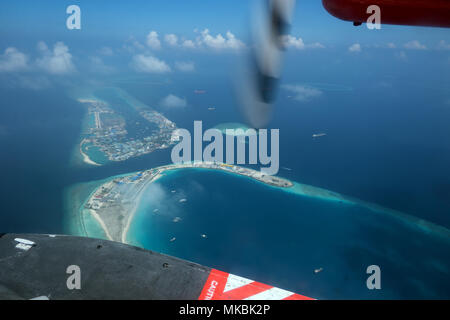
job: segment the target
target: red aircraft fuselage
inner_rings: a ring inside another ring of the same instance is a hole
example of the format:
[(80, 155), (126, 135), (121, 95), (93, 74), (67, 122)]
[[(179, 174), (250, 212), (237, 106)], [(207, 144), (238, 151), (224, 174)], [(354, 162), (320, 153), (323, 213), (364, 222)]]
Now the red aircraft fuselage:
[(380, 7), (381, 15), (381, 24), (407, 25), (420, 26), (443, 27), (450, 27), (450, 0), (322, 0), (324, 8), (332, 15), (340, 19), (354, 22), (356, 24), (360, 24), (366, 22), (371, 13), (367, 13), (367, 8), (372, 5), (376, 5)]

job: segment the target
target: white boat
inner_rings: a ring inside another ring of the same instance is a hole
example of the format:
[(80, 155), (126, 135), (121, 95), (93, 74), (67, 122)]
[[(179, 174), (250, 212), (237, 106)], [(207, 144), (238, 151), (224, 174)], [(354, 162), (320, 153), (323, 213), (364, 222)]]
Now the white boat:
[(319, 137), (326, 136), (326, 133), (319, 133), (317, 134), (313, 134), (312, 137), (315, 138)]

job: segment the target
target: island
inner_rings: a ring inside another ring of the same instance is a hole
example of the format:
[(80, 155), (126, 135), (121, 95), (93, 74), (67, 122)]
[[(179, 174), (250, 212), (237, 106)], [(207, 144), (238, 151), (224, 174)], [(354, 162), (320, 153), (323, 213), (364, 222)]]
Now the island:
[(102, 94), (102, 98), (97, 97), (96, 91), (85, 96), (75, 98), (80, 103), (86, 107), (86, 118), (79, 146), (79, 152), (84, 163), (91, 165), (101, 165), (111, 161), (124, 161), (130, 158), (150, 153), (158, 149), (164, 149), (178, 141), (176, 124), (168, 119), (164, 115), (134, 98), (120, 88), (98, 89)]
[[(115, 176), (99, 181), (74, 185), (66, 194), (67, 229), (70, 234), (93, 236), (120, 242), (127, 243), (127, 235), (143, 195), (148, 186), (163, 176), (165, 171), (195, 168), (211, 170), (216, 170), (235, 175), (239, 175), (266, 185), (273, 188), (281, 189), (289, 193), (319, 200), (331, 201), (346, 206), (361, 206), (367, 208), (371, 213), (390, 216), (400, 222), (406, 224), (423, 232), (440, 236), (447, 240), (450, 239), (450, 230), (444, 227), (422, 219), (404, 213), (325, 189), (288, 180), (280, 177), (267, 175), (256, 170), (250, 168), (218, 162), (191, 162), (179, 164), (170, 164), (132, 173)], [(182, 198), (180, 202), (187, 200)], [(181, 219), (177, 219), (173, 222), (177, 222)]]
[(107, 239), (126, 243), (127, 233), (143, 192), (149, 184), (157, 180), (166, 171), (187, 168), (198, 168), (220, 170), (248, 177), (271, 186), (285, 188), (289, 188), (293, 186), (292, 182), (286, 179), (274, 176), (266, 175), (259, 171), (244, 167), (224, 163), (210, 162), (190, 162), (181, 164), (172, 164), (158, 167), (147, 170), (112, 178), (101, 185), (93, 191), (80, 209), (81, 219), (83, 222), (83, 214), (90, 214), (97, 222), (101, 227)]

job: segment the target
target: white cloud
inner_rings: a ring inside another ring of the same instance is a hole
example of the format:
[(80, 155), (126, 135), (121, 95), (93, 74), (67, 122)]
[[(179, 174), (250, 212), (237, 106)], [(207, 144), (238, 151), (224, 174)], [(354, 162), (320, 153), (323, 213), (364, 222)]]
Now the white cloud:
[[(203, 31), (199, 31), (195, 28), (194, 32), (198, 34), (195, 39), (187, 39), (172, 33), (164, 35), (164, 42), (172, 47), (176, 47), (189, 48), (189, 49), (205, 47), (217, 50), (228, 49), (232, 49), (237, 50), (245, 47), (245, 44), (240, 40), (231, 32), (227, 31), (224, 36), (222, 34), (212, 35), (208, 29), (204, 29)], [(146, 40), (147, 45), (152, 49), (160, 49), (162, 46), (157, 31), (150, 31)], [(311, 47), (323, 47), (318, 43), (311, 44)], [(134, 44), (134, 46), (140, 49), (138, 45)], [(133, 43), (138, 41), (131, 39)]]
[(124, 45), (123, 44), (123, 48), (129, 52), (133, 53), (137, 50), (141, 50), (145, 49), (145, 46), (140, 43), (140, 42), (136, 40), (134, 36), (130, 36), (126, 41)]
[(326, 47), (322, 44), (318, 42), (314, 42), (316, 43), (307, 44), (306, 47), (306, 48), (317, 49), (317, 48), (322, 49)]
[(62, 42), (57, 42), (54, 46), (51, 52), (44, 42), (38, 42), (38, 48), (42, 53), (43, 57), (38, 59), (37, 60), (37, 65), (41, 68), (50, 73), (55, 74), (64, 74), (69, 73), (75, 71), (75, 67), (72, 62), (72, 56), (69, 51), (68, 47)]
[(438, 45), (438, 49), (446, 50), (450, 50), (450, 43), (448, 43), (444, 40), (441, 40)]
[(195, 45), (193, 41), (191, 40), (184, 40), (182, 44), (183, 47), (188, 48), (195, 48)]
[(41, 41), (39, 41), (37, 45), (37, 49), (40, 51), (45, 53), (46, 52), (49, 50), (47, 44), (45, 42)]
[(361, 52), (361, 45), (358, 43), (356, 43), (352, 45), (347, 49), (351, 52)]
[(228, 30), (224, 38), (220, 33), (215, 36), (212, 36), (207, 28), (200, 32), (200, 36), (196, 39), (198, 43), (214, 49), (239, 49), (245, 47), (244, 43), (235, 37), (235, 35)]
[(115, 71), (115, 70), (113, 67), (105, 65), (103, 61), (100, 57), (94, 56), (92, 57), (90, 57), (91, 67), (91, 69), (90, 70), (98, 73), (109, 74)]
[(302, 39), (301, 37), (296, 38), (295, 36), (288, 35), (283, 37), (283, 43), (286, 48), (294, 48), (299, 50), (308, 49), (325, 48), (325, 46), (318, 42), (317, 42), (310, 44), (305, 44)]
[(396, 46), (394, 43), (390, 42), (391, 43), (387, 43), (387, 48), (393, 49), (397, 47)]
[(165, 42), (167, 43), (171, 46), (176, 46), (178, 43), (178, 37), (174, 34), (166, 34), (164, 38)]
[(126, 40), (122, 47), (122, 49), (123, 49), (129, 53), (134, 53), (138, 51), (143, 51), (145, 48), (145, 46), (138, 41), (136, 40), (134, 36), (129, 36)]
[(301, 37), (297, 38), (293, 36), (289, 35), (283, 37), (283, 42), (285, 47), (292, 47), (298, 49), (304, 49), (305, 47), (305, 45)]
[(387, 49), (393, 49), (397, 48), (396, 44), (392, 42), (388, 42), (390, 43), (376, 44), (366, 45), (367, 48)]
[(99, 54), (106, 56), (112, 56), (114, 54), (113, 50), (109, 47), (103, 47), (99, 50)]
[(185, 107), (187, 106), (187, 102), (186, 99), (183, 99), (176, 96), (172, 94), (169, 94), (168, 96), (164, 98), (161, 102), (161, 104), (163, 107), (172, 108), (180, 108)]
[(133, 56), (131, 64), (134, 69), (139, 72), (156, 73), (163, 73), (171, 71), (170, 67), (163, 61), (155, 57), (148, 55), (138, 54)]
[(288, 91), (293, 93), (294, 95), (293, 99), (294, 99), (298, 101), (305, 102), (310, 100), (313, 98), (321, 96), (323, 93), (322, 91), (316, 88), (306, 86), (302, 85), (283, 85), (282, 88)]
[(28, 64), (28, 57), (23, 53), (19, 51), (14, 47), (10, 47), (5, 50), (4, 54), (0, 56), (0, 72), (10, 72), (14, 71), (23, 70), (27, 68)]
[(161, 47), (161, 45), (158, 34), (156, 31), (151, 31), (147, 36), (146, 42), (149, 47), (153, 49), (160, 49)]
[(175, 63), (175, 67), (179, 70), (184, 72), (188, 72), (193, 71), (195, 70), (195, 66), (193, 62), (186, 62), (178, 61), (176, 62)]
[(417, 40), (414, 40), (404, 44), (404, 46), (406, 49), (419, 50), (426, 50), (427, 48), (426, 46), (422, 44)]

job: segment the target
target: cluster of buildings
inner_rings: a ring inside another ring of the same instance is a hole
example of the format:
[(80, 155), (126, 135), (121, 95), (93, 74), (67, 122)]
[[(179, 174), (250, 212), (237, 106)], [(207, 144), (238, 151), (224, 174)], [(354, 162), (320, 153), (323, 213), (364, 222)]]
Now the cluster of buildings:
[(92, 209), (97, 211), (97, 213), (102, 212), (102, 209), (110, 209), (114, 207), (119, 211), (121, 211), (123, 205), (132, 204), (135, 200), (146, 184), (150, 180), (158, 174), (157, 170), (149, 170), (145, 171), (123, 177), (116, 178), (104, 184), (97, 189), (86, 202), (84, 208), (87, 209)]
[(126, 129), (126, 124), (124, 118), (112, 110), (105, 102), (93, 99), (79, 99), (80, 102), (88, 104), (89, 115), (95, 120), (90, 123), (88, 131), (89, 137), (85, 139), (100, 149), (100, 151), (105, 154), (110, 161), (123, 161), (135, 157), (150, 153), (158, 149), (162, 149), (167, 148), (178, 140), (176, 136), (176, 124), (154, 110), (142, 110), (138, 113), (150, 123), (154, 125), (156, 129), (152, 131), (151, 135), (145, 137), (133, 139), (128, 137), (128, 133)]
[(182, 168), (200, 168), (213, 169), (231, 172), (237, 174), (243, 175), (265, 183), (271, 185), (279, 187), (292, 187), (293, 183), (286, 179), (272, 175), (268, 175), (256, 170), (244, 167), (220, 162), (197, 161), (178, 164), (173, 164), (162, 166), (157, 168), (162, 171), (167, 170)]

